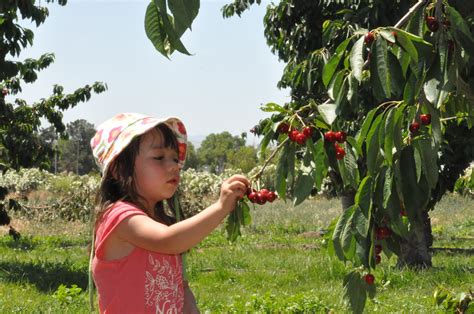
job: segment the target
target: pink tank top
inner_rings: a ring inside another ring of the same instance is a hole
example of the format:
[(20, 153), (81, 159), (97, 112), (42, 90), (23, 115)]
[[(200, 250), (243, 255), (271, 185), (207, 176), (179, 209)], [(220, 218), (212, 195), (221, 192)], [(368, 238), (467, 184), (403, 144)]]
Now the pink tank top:
[(182, 264), (181, 255), (170, 255), (153, 252), (137, 247), (127, 256), (117, 260), (108, 261), (103, 259), (103, 243), (123, 219), (135, 215), (147, 215), (131, 203), (123, 202), (117, 202), (105, 213), (96, 233), (95, 246), (95, 254), (92, 265), (93, 276), (98, 292), (99, 309), (101, 313), (182, 313), (184, 298), (182, 275)]

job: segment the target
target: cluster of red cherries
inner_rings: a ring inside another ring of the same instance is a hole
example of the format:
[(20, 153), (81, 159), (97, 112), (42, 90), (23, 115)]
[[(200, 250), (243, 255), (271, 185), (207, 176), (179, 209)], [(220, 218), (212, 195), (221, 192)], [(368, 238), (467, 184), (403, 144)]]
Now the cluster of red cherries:
[(266, 202), (270, 202), (270, 203), (277, 199), (277, 194), (273, 191), (266, 189), (265, 188), (258, 191), (250, 188), (247, 191), (247, 197), (251, 203), (255, 203), (261, 205), (265, 204)]
[(300, 131), (296, 129), (292, 129), (289, 125), (285, 123), (281, 123), (278, 127), (278, 132), (284, 134), (288, 134), (289, 137), (291, 141), (298, 143), (300, 145), (304, 145), (306, 141), (309, 137), (311, 137), (313, 131), (311, 127), (307, 126), (305, 127)]
[[(375, 231), (376, 235), (376, 239), (380, 241), (381, 240), (389, 238), (391, 236), (392, 232), (388, 227), (377, 227)], [(381, 261), (382, 245), (378, 244), (377, 243), (374, 247), (375, 259), (376, 264), (379, 264)], [(369, 273), (364, 276), (364, 278), (365, 282), (369, 285), (373, 284), (375, 280), (375, 276), (374, 275)]]
[(7, 88), (3, 88), (1, 92), (1, 93), (3, 97), (7, 96), (9, 92)]
[(419, 115), (419, 120), (421, 122), (414, 121), (410, 124), (409, 129), (412, 134), (417, 133), (422, 125), (427, 125), (431, 124), (431, 115), (429, 114), (423, 114)]
[(336, 152), (336, 159), (338, 160), (342, 160), (346, 154), (345, 149), (337, 144), (340, 143), (344, 143), (346, 140), (347, 134), (343, 131), (336, 131), (338, 132), (331, 131), (327, 131), (324, 135), (325, 142), (334, 143), (334, 147)]
[[(388, 238), (391, 236), (392, 232), (388, 227), (379, 227), (375, 229), (376, 240), (383, 240)], [(376, 264), (379, 264), (381, 261), (381, 257), (380, 255), (382, 251), (382, 246), (379, 244), (374, 245), (375, 259)]]

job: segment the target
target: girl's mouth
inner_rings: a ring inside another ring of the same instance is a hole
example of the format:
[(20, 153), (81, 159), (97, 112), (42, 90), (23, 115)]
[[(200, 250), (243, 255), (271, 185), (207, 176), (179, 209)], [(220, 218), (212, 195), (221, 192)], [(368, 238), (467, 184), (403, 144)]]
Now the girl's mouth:
[(172, 180), (168, 180), (167, 183), (174, 184), (178, 184), (179, 181), (176, 179), (170, 179)]

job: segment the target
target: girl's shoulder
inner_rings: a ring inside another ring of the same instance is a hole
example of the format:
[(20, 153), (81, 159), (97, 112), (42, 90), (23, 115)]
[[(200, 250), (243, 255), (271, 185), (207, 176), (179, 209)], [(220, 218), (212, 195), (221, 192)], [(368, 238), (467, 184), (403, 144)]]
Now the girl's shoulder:
[(104, 214), (104, 220), (108, 220), (112, 219), (117, 218), (117, 216), (125, 215), (128, 216), (132, 214), (141, 214), (146, 215), (146, 213), (136, 205), (130, 202), (124, 201), (119, 201), (112, 203), (107, 209)]

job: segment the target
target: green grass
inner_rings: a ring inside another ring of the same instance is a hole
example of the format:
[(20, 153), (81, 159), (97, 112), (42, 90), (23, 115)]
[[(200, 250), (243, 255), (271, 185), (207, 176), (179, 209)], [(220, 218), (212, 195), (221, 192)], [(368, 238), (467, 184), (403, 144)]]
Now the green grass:
[[(243, 231), (243, 237), (233, 244), (229, 244), (221, 230), (216, 231), (188, 254), (187, 273), (200, 308), (204, 312), (216, 313), (229, 312), (252, 312), (272, 313), (276, 312), (339, 313), (347, 312), (341, 300), (342, 279), (351, 265), (345, 265), (326, 253), (321, 235), (327, 226), (340, 212), (339, 200), (318, 199), (305, 202), (296, 209), (282, 202), (256, 207), (252, 212), (252, 225)], [(87, 295), (88, 226), (72, 223), (58, 222), (42, 225), (36, 222), (14, 221), (22, 233), (22, 239), (17, 243), (7, 236), (0, 237), (0, 313), (30, 313), (88, 313)], [(375, 299), (367, 302), (366, 313), (441, 313), (443, 309), (433, 306), (433, 291), (441, 285), (455, 293), (466, 292), (474, 288), (474, 200), (447, 195), (431, 214), (435, 240), (434, 245), (433, 268), (419, 271), (395, 268), (396, 259), (382, 255), (382, 262), (375, 272), (378, 292)], [(71, 288), (75, 284), (83, 290), (82, 294)]]

